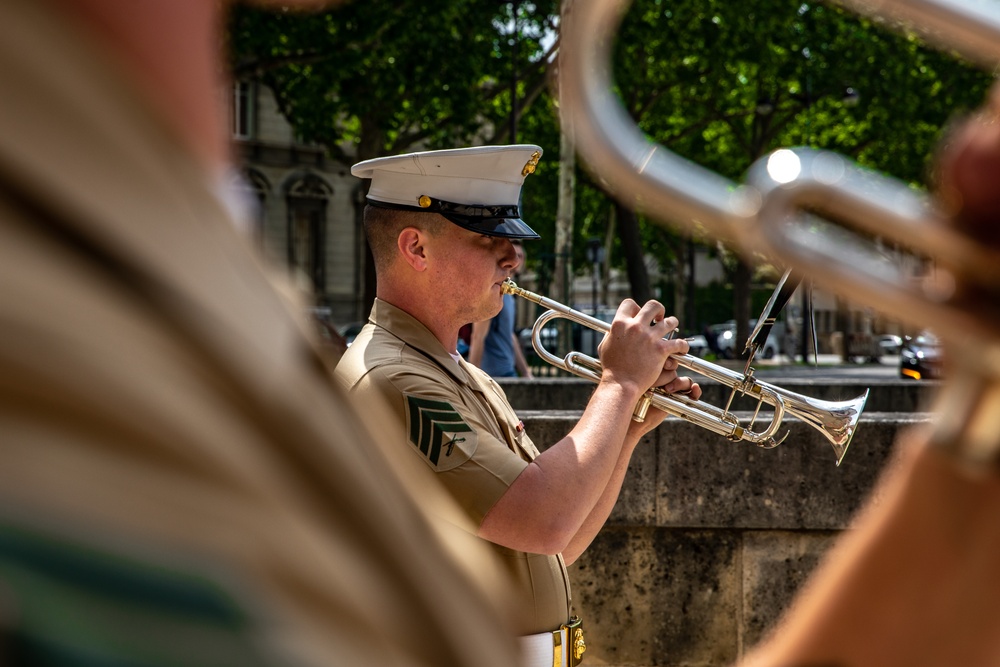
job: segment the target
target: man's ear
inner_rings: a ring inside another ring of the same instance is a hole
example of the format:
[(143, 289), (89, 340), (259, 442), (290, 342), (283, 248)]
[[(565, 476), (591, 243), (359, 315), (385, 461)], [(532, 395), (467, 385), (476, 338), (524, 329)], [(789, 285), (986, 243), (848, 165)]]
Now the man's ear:
[(413, 268), (418, 271), (425, 271), (427, 264), (425, 244), (427, 238), (425, 232), (415, 227), (407, 227), (402, 230), (397, 238), (397, 244), (400, 254), (407, 263)]

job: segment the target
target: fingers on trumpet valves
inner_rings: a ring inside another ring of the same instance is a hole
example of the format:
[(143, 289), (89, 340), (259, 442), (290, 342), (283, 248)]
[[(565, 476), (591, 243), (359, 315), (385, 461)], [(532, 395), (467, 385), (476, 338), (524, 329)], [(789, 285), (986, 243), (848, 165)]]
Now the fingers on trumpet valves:
[[(675, 324), (673, 327), (669, 327), (666, 334), (662, 337), (668, 340), (672, 340), (680, 333), (680, 329)], [(660, 320), (659, 321), (655, 320), (650, 323), (653, 328), (659, 325), (662, 325), (668, 322), (668, 319), (673, 319), (676, 323), (676, 318), (671, 317), (671, 318)]]
[(699, 384), (691, 380), (689, 388), (687, 394), (691, 399), (696, 400), (700, 400), (702, 394), (702, 390)]
[(677, 395), (683, 395), (695, 401), (699, 400), (702, 394), (700, 386), (689, 377), (683, 376), (676, 376), (670, 381), (658, 387), (668, 394)]
[(675, 339), (675, 338), (666, 337), (664, 340), (667, 342), (668, 354), (674, 355), (687, 354), (690, 350), (690, 344), (687, 340), (680, 338)]
[(678, 375), (677, 370), (679, 367), (678, 361), (672, 357), (668, 357), (661, 371), (654, 387), (663, 392), (669, 394), (678, 394), (687, 396), (695, 400), (699, 400), (702, 392), (700, 387), (691, 377)]
[(640, 308), (636, 302), (630, 298), (626, 298), (620, 303), (616, 313), (616, 319), (619, 317), (634, 317), (640, 312)]
[(638, 316), (649, 323), (653, 326), (659, 326), (662, 324), (668, 324), (672, 318), (666, 317), (665, 307), (661, 303), (651, 300), (646, 302), (638, 312)]
[(663, 369), (652, 386), (667, 392), (670, 393), (672, 387), (677, 379), (677, 375), (676, 370)]

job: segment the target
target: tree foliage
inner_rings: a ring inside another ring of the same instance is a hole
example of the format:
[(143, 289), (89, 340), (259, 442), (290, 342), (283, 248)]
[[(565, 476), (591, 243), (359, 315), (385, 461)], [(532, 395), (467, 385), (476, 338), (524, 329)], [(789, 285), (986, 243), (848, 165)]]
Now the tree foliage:
[(739, 179), (756, 158), (780, 146), (807, 145), (845, 153), (861, 163), (914, 183), (926, 183), (928, 162), (943, 127), (951, 116), (978, 105), (992, 77), (961, 61), (928, 48), (912, 36), (891, 31), (834, 7), (791, 0), (754, 0), (737, 4), (720, 0), (639, 0), (627, 15), (618, 44), (615, 75), (625, 107), (649, 135), (672, 150), (730, 178)]
[[(826, 4), (789, 0), (635, 0), (624, 20), (616, 47), (614, 70), (617, 90), (628, 112), (651, 138), (689, 159), (737, 181), (760, 156), (782, 146), (805, 145), (833, 150), (917, 185), (927, 185), (930, 156), (951, 116), (978, 105), (993, 77), (949, 55), (926, 47), (916, 38)], [(361, 159), (416, 149), (510, 141), (510, 118), (516, 117), (517, 139), (542, 145), (546, 155), (525, 193), (524, 210), (543, 238), (530, 253), (534, 265), (553, 261), (559, 143), (556, 104), (548, 80), (552, 49), (558, 45), (558, 0), (487, 2), (479, 0), (402, 0), (394, 3), (352, 2), (325, 13), (303, 15), (239, 7), (231, 17), (230, 50), (236, 75), (260, 80), (274, 90), (281, 108), (301, 138), (324, 144), (334, 156)], [(586, 238), (606, 236), (613, 202), (581, 171), (578, 175), (573, 265), (582, 266)], [(652, 255), (666, 268), (677, 266), (687, 241), (682, 235), (639, 218), (641, 248), (628, 259), (617, 233), (610, 257), (618, 266)], [(730, 259), (736, 282), (749, 280), (749, 267)]]
[(960, 61), (925, 47), (913, 37), (891, 31), (831, 6), (805, 4), (798, 0), (756, 0), (739, 4), (715, 0), (640, 0), (626, 18), (618, 48), (616, 74), (623, 101), (647, 132), (676, 151), (736, 179), (755, 158), (779, 145), (804, 144), (833, 149), (909, 181), (920, 181), (925, 174), (926, 160), (943, 124), (951, 114), (979, 104), (991, 77)]
[(402, 152), (415, 147), (436, 148), (466, 144), (503, 142), (509, 139), (512, 80), (517, 87), (517, 101), (533, 99), (544, 85), (548, 62), (541, 40), (551, 29), (555, 9), (553, 0), (517, 4), (515, 44), (513, 4), (469, 0), (402, 0), (393, 3), (349, 2), (325, 13), (305, 14), (240, 6), (233, 11), (229, 33), (233, 70), (238, 77), (259, 79), (274, 91), (282, 111), (302, 138), (326, 145), (334, 155), (367, 158)]
[[(929, 160), (949, 118), (979, 104), (992, 77), (955, 58), (926, 47), (912, 35), (893, 31), (832, 6), (796, 0), (754, 0), (738, 3), (721, 0), (637, 0), (624, 19), (615, 51), (614, 75), (619, 95), (630, 115), (650, 137), (680, 155), (738, 182), (754, 161), (781, 146), (805, 145), (844, 153), (864, 165), (884, 171), (915, 184), (927, 185)], [(684, 244), (676, 235), (644, 222), (644, 252), (655, 252), (662, 266), (677, 266)], [(734, 286), (749, 286), (752, 268), (729, 255)], [(739, 295), (733, 307), (738, 321), (748, 318), (749, 291)]]

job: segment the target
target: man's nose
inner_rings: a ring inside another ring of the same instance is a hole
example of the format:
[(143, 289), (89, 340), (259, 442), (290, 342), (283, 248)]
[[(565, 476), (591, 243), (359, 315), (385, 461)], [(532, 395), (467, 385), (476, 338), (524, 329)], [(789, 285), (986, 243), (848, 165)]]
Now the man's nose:
[(507, 239), (503, 239), (504, 252), (502, 260), (502, 265), (506, 268), (513, 268), (517, 266), (518, 260), (516, 251), (512, 242)]

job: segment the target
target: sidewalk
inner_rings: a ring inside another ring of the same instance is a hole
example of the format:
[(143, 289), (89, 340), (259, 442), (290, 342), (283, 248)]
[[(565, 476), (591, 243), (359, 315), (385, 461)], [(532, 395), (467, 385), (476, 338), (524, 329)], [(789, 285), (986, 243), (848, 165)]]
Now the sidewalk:
[[(800, 356), (796, 356), (795, 361), (791, 361), (787, 355), (777, 355), (771, 359), (755, 358), (753, 364), (756, 367), (793, 366), (847, 366), (854, 367), (867, 365), (878, 366), (899, 366), (899, 355), (889, 355), (881, 356), (877, 364), (868, 361), (863, 357), (854, 357), (854, 362), (845, 362), (840, 354), (819, 354), (815, 360), (813, 356), (809, 355), (807, 364), (803, 364)], [(738, 360), (723, 361), (726, 365), (730, 363), (738, 365), (742, 368), (745, 362)]]

